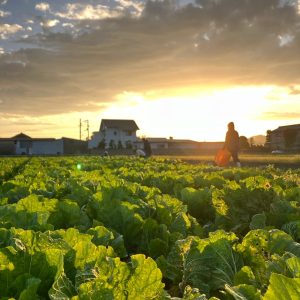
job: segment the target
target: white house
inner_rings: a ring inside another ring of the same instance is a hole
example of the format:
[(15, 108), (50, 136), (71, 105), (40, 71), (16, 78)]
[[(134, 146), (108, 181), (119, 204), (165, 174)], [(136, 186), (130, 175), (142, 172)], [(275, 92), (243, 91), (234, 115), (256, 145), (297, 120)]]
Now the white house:
[(21, 133), (11, 138), (14, 142), (15, 146), (15, 154), (20, 155), (24, 154), (29, 155), (40, 155), (49, 154), (47, 155), (63, 154), (63, 144), (62, 140), (57, 140), (53, 138), (32, 138), (27, 135), (23, 133)]
[(35, 155), (50, 155), (63, 154), (64, 152), (63, 142), (61, 139), (57, 140), (49, 138), (50, 139), (44, 138), (46, 139), (34, 139), (30, 141), (24, 141), (20, 140), (16, 142), (16, 149), (15, 153), (18, 155), (24, 154)]
[(98, 148), (101, 141), (104, 141), (104, 135), (99, 131), (95, 131), (97, 132), (93, 132), (91, 138), (88, 142), (88, 148), (90, 149), (94, 149)]
[(50, 138), (33, 138), (23, 133), (17, 135), (10, 138), (0, 138), (0, 155), (47, 155), (68, 154), (72, 154), (87, 153), (87, 142), (73, 139), (65, 138), (58, 139)]
[(123, 148), (128, 148), (132, 147), (137, 141), (136, 130), (140, 130), (134, 120), (105, 119), (102, 119), (100, 126), (99, 132), (94, 132), (88, 144), (89, 149), (93, 149), (98, 148), (101, 142), (105, 148), (114, 148), (114, 149), (122, 147)]

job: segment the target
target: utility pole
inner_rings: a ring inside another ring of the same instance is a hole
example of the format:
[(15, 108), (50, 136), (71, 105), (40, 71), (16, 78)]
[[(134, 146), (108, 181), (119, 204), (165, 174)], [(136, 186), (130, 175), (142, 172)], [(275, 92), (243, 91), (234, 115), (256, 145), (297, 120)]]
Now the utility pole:
[(80, 118), (79, 125), (79, 138), (81, 141), (81, 133), (82, 123)]
[(81, 118), (80, 120), (79, 125), (79, 136), (81, 141), (82, 137), (82, 133), (83, 123), (85, 124), (85, 129), (83, 130), (87, 132), (87, 139), (85, 140), (89, 140), (89, 135), (90, 137), (89, 130), (89, 120), (83, 120), (83, 122)]
[(86, 120), (84, 121), (86, 124), (87, 138), (88, 141), (89, 139), (89, 120)]

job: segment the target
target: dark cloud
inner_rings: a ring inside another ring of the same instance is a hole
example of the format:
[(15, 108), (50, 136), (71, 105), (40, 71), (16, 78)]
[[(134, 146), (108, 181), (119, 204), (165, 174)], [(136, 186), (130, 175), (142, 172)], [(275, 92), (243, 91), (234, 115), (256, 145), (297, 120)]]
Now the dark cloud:
[(100, 20), (83, 20), (75, 25), (70, 31), (62, 33), (52, 32), (50, 28), (39, 34), (27, 38), (26, 42), (39, 47), (39, 49), (24, 49), (10, 54), (0, 55), (0, 87), (1, 111), (32, 115), (40, 115), (85, 110), (99, 110), (100, 105), (112, 102), (115, 96), (125, 91), (143, 92), (149, 90), (178, 88), (187, 86), (212, 87), (232, 85), (259, 85), (270, 84), (288, 86), (297, 84), (300, 80), (300, 59), (299, 18), (294, 7), (275, 0), (243, 0), (197, 1), (197, 5), (188, 5), (179, 9), (172, 0), (165, 1), (148, 1), (140, 18), (122, 17)]

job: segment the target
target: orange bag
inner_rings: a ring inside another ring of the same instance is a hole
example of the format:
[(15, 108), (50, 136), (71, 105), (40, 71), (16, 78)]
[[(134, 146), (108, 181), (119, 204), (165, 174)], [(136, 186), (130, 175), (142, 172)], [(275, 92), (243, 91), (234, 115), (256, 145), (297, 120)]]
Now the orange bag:
[(229, 162), (231, 157), (231, 153), (226, 149), (220, 149), (217, 153), (215, 159), (215, 163), (220, 167), (222, 167), (227, 166)]

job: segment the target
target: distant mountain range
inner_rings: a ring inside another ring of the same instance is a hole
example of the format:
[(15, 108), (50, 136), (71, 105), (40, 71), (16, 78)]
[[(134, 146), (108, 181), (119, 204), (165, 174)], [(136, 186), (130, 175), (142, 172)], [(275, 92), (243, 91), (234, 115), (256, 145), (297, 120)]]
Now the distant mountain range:
[(257, 136), (253, 136), (248, 139), (249, 143), (252, 143), (254, 145), (264, 145), (266, 141), (266, 136), (264, 135), (255, 135)]

